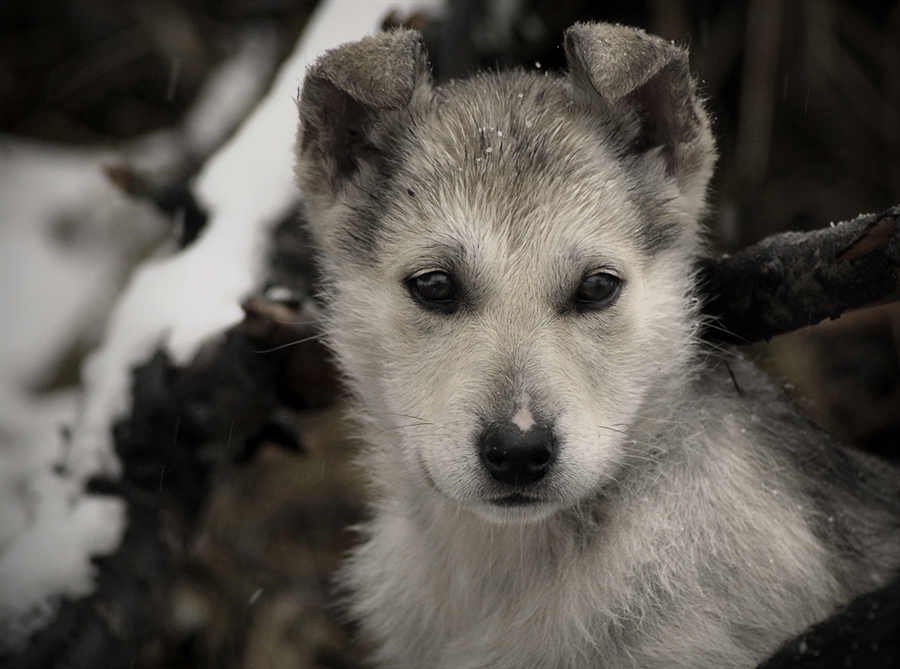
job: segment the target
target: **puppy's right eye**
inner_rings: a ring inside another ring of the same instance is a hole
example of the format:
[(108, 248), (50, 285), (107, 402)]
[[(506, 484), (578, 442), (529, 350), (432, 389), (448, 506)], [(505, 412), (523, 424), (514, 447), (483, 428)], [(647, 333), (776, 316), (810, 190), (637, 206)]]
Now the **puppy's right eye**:
[(438, 310), (447, 313), (454, 312), (458, 305), (459, 291), (455, 281), (451, 275), (443, 271), (430, 271), (411, 277), (407, 282), (409, 290), (413, 297), (426, 308)]
[(576, 309), (581, 312), (598, 311), (610, 305), (618, 296), (622, 282), (618, 277), (607, 272), (598, 272), (585, 277), (577, 289), (574, 301)]

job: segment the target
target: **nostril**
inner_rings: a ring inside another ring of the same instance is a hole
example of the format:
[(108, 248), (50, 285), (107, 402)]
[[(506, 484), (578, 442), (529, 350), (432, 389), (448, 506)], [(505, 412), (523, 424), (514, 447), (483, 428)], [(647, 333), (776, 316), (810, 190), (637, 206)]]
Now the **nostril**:
[(552, 430), (546, 426), (536, 425), (526, 432), (521, 431), (515, 424), (492, 423), (482, 432), (479, 445), (482, 462), (492, 477), (500, 482), (515, 485), (524, 485), (536, 482), (543, 478), (555, 459), (556, 441)]
[(482, 456), (487, 464), (494, 470), (499, 470), (508, 468), (507, 454), (507, 450), (500, 446), (494, 445), (482, 450)]
[(548, 448), (535, 452), (528, 461), (528, 466), (534, 469), (544, 469), (549, 465), (553, 455), (553, 451), (548, 443)]

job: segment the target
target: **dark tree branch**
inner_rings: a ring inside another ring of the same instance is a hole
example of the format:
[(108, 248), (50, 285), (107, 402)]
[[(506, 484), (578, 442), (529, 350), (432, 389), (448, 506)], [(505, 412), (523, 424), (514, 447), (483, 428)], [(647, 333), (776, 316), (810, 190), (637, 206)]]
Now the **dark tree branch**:
[(736, 343), (755, 342), (817, 323), (827, 318), (836, 318), (845, 312), (881, 301), (899, 300), (898, 279), (900, 272), (900, 235), (898, 231), (899, 204), (880, 214), (861, 215), (850, 221), (807, 233), (790, 232), (771, 236), (737, 253), (713, 258), (705, 258), (700, 261), (701, 284), (707, 297), (703, 310), (715, 320), (705, 333), (706, 339)]
[(825, 620), (811, 627), (795, 638), (785, 643), (780, 650), (756, 669), (834, 669), (838, 667), (864, 667), (868, 669), (895, 669), (900, 663), (900, 579), (896, 579), (883, 588), (860, 596)]

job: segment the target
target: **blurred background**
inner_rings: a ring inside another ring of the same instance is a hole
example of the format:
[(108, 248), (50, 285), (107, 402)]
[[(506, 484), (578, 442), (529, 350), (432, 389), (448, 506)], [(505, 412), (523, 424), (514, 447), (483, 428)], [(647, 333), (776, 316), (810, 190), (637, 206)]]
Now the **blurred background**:
[[(149, 256), (190, 243), (192, 222), (180, 197), (205, 160), (223, 143), (266, 89), (280, 62), (290, 53), (317, 3), (300, 0), (5, 0), (0, 6), (0, 180), (6, 180), (0, 205), (0, 246), (33, 223), (62, 256), (78, 255), (103, 268), (85, 288), (79, 318), (60, 321), (28, 291), (43, 279), (42, 268), (4, 263), (0, 327), (3, 382), (2, 449), (30, 401), (78, 389), (82, 361), (100, 340), (106, 315), (134, 266)], [(438, 80), (496, 67), (564, 68), (561, 32), (576, 20), (602, 20), (636, 25), (690, 47), (692, 65), (713, 115), (720, 156), (709, 219), (710, 243), (717, 252), (734, 251), (776, 232), (813, 229), (900, 203), (900, 3), (881, 0), (860, 3), (847, 0), (493, 0), (449, 0), (442, 12), (384, 16), (385, 26), (403, 23), (422, 29)], [(350, 630), (336, 615), (327, 592), (328, 576), (351, 538), (343, 528), (361, 515), (359, 484), (344, 464), (352, 451), (339, 418), (342, 401), (327, 370), (318, 370), (324, 389), (313, 401), (288, 402), (289, 415), (256, 431), (239, 460), (217, 468), (192, 517), (161, 526), (178, 546), (163, 567), (173, 574), (157, 604), (167, 619), (150, 623), (131, 653), (135, 667), (354, 667), (359, 661)], [(808, 414), (847, 442), (889, 458), (900, 459), (900, 307), (895, 303), (863, 310), (748, 348), (749, 353), (781, 380)], [(113, 214), (37, 212), (45, 190), (55, 194), (73, 173), (87, 172), (128, 196), (129, 207)], [(239, 92), (213, 127), (197, 126), (202, 108), (217, 87)], [(42, 352), (37, 363), (19, 363), (35, 346)], [(131, 156), (127, 169), (113, 154)], [(9, 666), (31, 666), (0, 655)], [(69, 173), (51, 168), (71, 164)]]

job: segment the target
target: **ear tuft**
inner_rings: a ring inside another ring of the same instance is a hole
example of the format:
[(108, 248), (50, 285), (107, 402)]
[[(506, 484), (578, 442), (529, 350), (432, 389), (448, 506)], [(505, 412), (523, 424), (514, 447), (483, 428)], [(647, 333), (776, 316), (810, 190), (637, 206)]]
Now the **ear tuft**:
[(364, 186), (364, 182), (389, 168), (393, 153), (397, 150), (395, 133), (398, 113), (412, 105), (417, 92), (430, 90), (427, 56), (420, 33), (408, 29), (380, 33), (326, 52), (308, 70), (298, 104), (300, 119), (297, 147), (297, 174), (300, 186), (308, 201), (318, 197), (329, 203), (349, 184)]
[(411, 100), (418, 79), (426, 65), (426, 56), (421, 34), (410, 30), (399, 30), (391, 32), (383, 32), (326, 52), (307, 72), (307, 85), (325, 82), (348, 94), (360, 103), (378, 109), (389, 109), (396, 110), (405, 108)]
[(687, 54), (681, 49), (641, 30), (613, 24), (575, 24), (565, 33), (565, 46), (570, 72), (574, 77), (586, 79), (598, 94), (611, 101), (617, 100), (645, 84), (654, 77), (665, 67), (674, 62), (687, 66)]
[(667, 173), (675, 178), (681, 190), (699, 210), (705, 200), (705, 192), (715, 159), (715, 149), (707, 115), (699, 98), (690, 71), (687, 51), (669, 42), (638, 29), (608, 24), (576, 24), (567, 31), (565, 41), (570, 81), (576, 94), (596, 100), (611, 114), (612, 122), (618, 125), (621, 142), (620, 150), (623, 155), (662, 156)]

